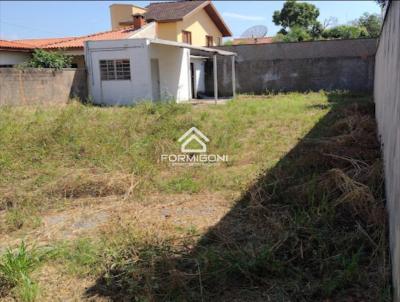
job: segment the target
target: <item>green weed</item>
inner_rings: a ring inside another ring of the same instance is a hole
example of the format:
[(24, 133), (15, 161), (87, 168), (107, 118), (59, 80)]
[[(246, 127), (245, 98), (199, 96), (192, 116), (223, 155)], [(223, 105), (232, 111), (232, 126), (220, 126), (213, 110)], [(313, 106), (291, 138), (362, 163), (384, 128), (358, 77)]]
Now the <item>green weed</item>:
[(5, 253), (1, 258), (0, 263), (0, 284), (6, 288), (8, 288), (14, 292), (22, 301), (30, 302), (35, 300), (39, 291), (37, 284), (30, 278), (30, 274), (39, 264), (42, 260), (42, 256), (34, 249), (29, 250), (23, 241), (16, 251), (8, 250)]

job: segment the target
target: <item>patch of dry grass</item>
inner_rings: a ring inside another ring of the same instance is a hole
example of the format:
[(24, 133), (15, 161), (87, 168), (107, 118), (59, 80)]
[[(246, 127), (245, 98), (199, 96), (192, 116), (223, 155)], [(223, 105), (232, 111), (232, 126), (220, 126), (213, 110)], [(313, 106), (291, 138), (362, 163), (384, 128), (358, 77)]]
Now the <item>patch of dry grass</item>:
[(231, 210), (213, 227), (203, 234), (180, 233), (170, 229), (162, 229), (155, 221), (153, 226), (140, 229), (134, 225), (116, 225), (105, 238), (113, 238), (111, 244), (118, 252), (106, 261), (106, 268), (95, 286), (88, 290), (88, 295), (99, 295), (117, 301), (121, 299), (212, 301), (250, 300), (293, 301), (390, 301), (390, 278), (385, 210), (384, 205), (383, 180), (379, 146), (376, 139), (372, 102), (353, 103), (351, 99), (341, 95), (339, 100), (333, 97), (332, 102), (337, 102), (328, 115), (294, 148), (274, 167), (260, 174)]
[[(13, 213), (34, 213), (44, 221), (45, 226), (60, 215), (71, 215), (71, 225), (86, 225), (84, 212), (93, 217), (99, 213), (107, 213), (107, 218), (99, 223), (92, 232), (75, 232), (70, 241), (60, 244), (47, 240), (54, 248), (53, 256), (45, 265), (46, 270), (67, 284), (74, 284), (81, 278), (85, 283), (94, 282), (84, 294), (81, 287), (74, 295), (80, 299), (172, 301), (321, 301), (389, 301), (390, 297), (388, 254), (382, 171), (379, 146), (376, 139), (373, 106), (368, 97), (338, 93), (322, 93), (284, 94), (265, 97), (246, 96), (222, 106), (143, 105), (133, 108), (106, 108), (88, 107), (77, 104), (60, 108), (41, 109), (11, 108), (0, 109), (0, 190), (0, 206), (6, 214)], [(173, 167), (159, 163), (159, 154), (179, 151), (177, 140), (190, 126), (196, 126), (210, 138), (209, 153), (229, 154), (229, 164), (209, 167)], [(11, 229), (31, 227), (27, 216), (15, 218), (15, 227), (1, 230), (11, 238), (16, 234)], [(61, 235), (71, 231), (66, 220), (53, 228)], [(65, 208), (59, 213), (49, 215), (60, 203)], [(69, 289), (57, 284), (57, 289), (67, 295)], [(83, 240), (75, 238), (90, 235), (94, 238)], [(46, 278), (39, 274), (40, 287)]]

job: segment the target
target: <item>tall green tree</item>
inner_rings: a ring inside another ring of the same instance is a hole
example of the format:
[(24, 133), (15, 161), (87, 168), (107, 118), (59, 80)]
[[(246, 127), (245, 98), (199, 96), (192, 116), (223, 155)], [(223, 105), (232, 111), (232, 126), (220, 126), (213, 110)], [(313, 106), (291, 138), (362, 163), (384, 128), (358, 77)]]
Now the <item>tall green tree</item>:
[(380, 16), (377, 14), (370, 14), (366, 12), (361, 16), (361, 17), (353, 21), (352, 24), (356, 26), (365, 28), (368, 33), (368, 37), (378, 37), (381, 29), (382, 24), (382, 20)]
[(274, 12), (273, 17), (273, 22), (277, 25), (283, 26), (282, 27), (281, 33), (286, 34), (290, 28), (296, 27), (299, 28), (303, 28), (311, 32), (312, 28), (319, 27), (319, 23), (317, 19), (320, 13), (318, 8), (314, 5), (309, 3), (300, 3), (295, 0), (287, 0), (284, 4), (282, 9)]

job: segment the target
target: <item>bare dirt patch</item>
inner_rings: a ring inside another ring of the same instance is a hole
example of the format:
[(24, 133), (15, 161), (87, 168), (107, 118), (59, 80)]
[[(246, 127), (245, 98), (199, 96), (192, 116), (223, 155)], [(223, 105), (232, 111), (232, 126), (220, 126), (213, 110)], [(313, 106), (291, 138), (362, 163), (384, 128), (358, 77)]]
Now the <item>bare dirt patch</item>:
[(136, 200), (125, 200), (117, 196), (104, 198), (75, 200), (75, 207), (62, 210), (44, 212), (41, 217), (42, 223), (40, 227), (27, 232), (23, 230), (10, 233), (4, 235), (0, 244), (0, 249), (16, 246), (22, 241), (40, 246), (48, 245), (61, 240), (72, 240), (84, 236), (93, 236), (101, 230), (107, 229), (108, 225), (117, 219), (121, 223), (134, 223), (144, 228), (149, 225), (167, 224), (179, 227), (195, 227), (200, 230), (212, 226), (228, 211), (232, 205), (228, 198), (222, 194), (203, 193), (199, 194), (180, 194), (164, 195), (156, 194)]

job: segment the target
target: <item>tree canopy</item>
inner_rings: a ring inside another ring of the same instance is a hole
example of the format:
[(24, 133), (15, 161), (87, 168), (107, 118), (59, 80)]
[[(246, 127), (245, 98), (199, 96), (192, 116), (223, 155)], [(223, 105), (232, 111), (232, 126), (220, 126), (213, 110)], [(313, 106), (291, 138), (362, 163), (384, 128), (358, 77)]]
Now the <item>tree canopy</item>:
[(368, 33), (369, 38), (370, 37), (378, 37), (381, 29), (382, 24), (382, 20), (380, 16), (377, 14), (370, 14), (366, 12), (359, 18), (354, 21), (353, 20), (353, 25), (365, 28)]
[(319, 23), (317, 19), (319, 15), (319, 9), (315, 5), (308, 3), (300, 3), (295, 0), (289, 0), (284, 3), (282, 10), (274, 12), (273, 17), (273, 22), (277, 25), (282, 25), (282, 33), (286, 33), (288, 29), (295, 27), (301, 27), (310, 30), (314, 27)]
[(381, 29), (382, 21), (379, 15), (375, 14), (364, 13), (361, 17), (353, 21), (347, 25), (337, 25), (332, 27), (331, 25), (337, 23), (333, 17), (324, 21), (324, 26), (317, 19), (319, 16), (319, 10), (315, 5), (308, 3), (300, 3), (295, 0), (287, 0), (284, 4), (282, 9), (274, 12), (273, 17), (273, 22), (282, 27), (276, 36), (275, 41), (293, 42), (320, 39), (338, 39), (367, 38), (378, 37)]
[(322, 37), (328, 39), (350, 39), (368, 37), (368, 33), (366, 29), (362, 27), (353, 26), (349, 25), (340, 25), (335, 27), (327, 29), (322, 33)]

